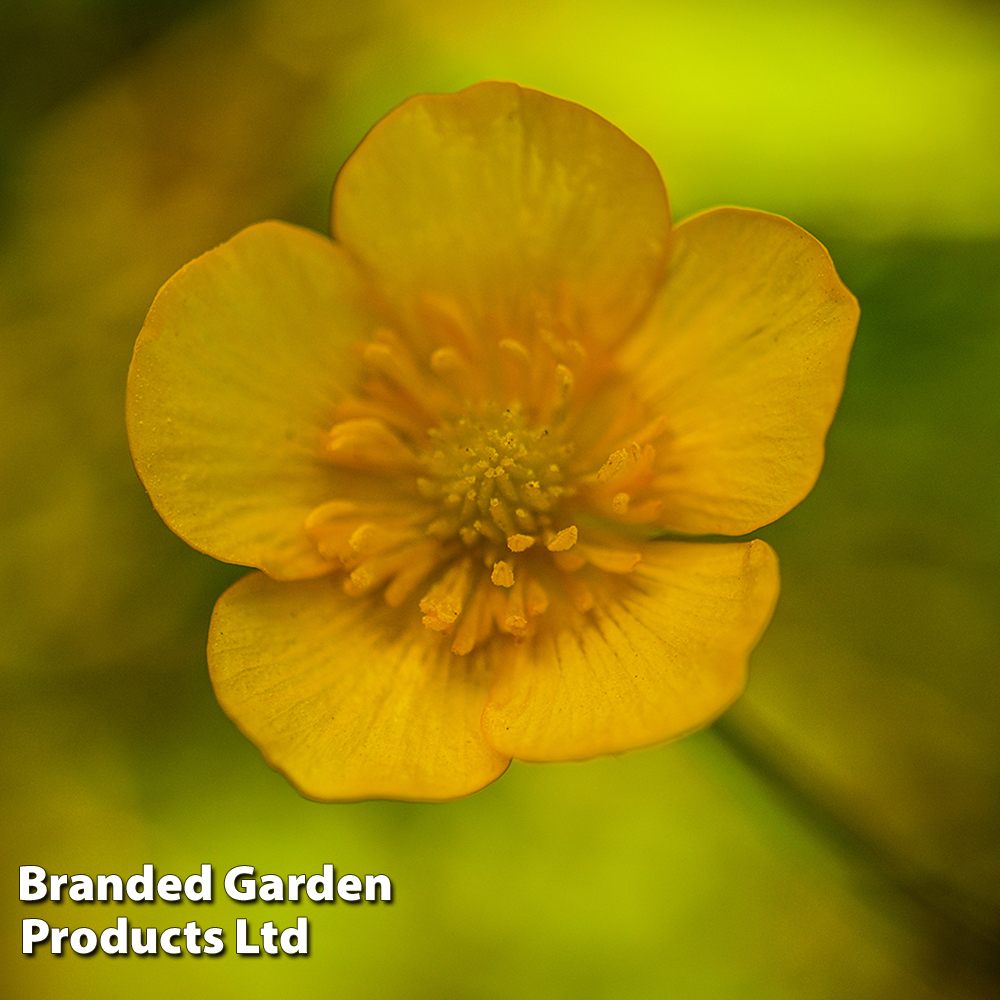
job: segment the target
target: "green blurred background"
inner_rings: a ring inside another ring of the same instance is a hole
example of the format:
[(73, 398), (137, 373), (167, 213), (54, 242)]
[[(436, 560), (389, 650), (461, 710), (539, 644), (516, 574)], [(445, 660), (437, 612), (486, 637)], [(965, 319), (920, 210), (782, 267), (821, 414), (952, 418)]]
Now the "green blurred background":
[[(212, 3), (201, 0), (1, 0), (0, 5), (0, 290), (2, 419), (0, 709), (3, 718), (0, 977), (13, 997), (140, 996), (454, 998), (958, 998), (994, 996), (998, 985), (1000, 600), (1000, 15), (984, 1), (535, 0), (397, 0)], [(186, 261), (253, 221), (275, 216), (325, 231), (329, 190), (339, 164), (379, 117), (411, 93), (455, 90), (482, 78), (509, 78), (583, 103), (614, 121), (653, 153), (669, 183), (676, 217), (728, 202), (786, 214), (827, 243), (864, 316), (821, 484), (795, 512), (760, 533), (778, 548), (785, 582), (775, 621), (753, 657), (749, 693), (716, 727), (673, 746), (579, 765), (513, 767), (501, 781), (469, 799), (445, 805), (307, 803), (272, 772), (215, 705), (203, 653), (213, 600), (241, 572), (190, 551), (158, 521), (130, 465), (123, 425), (123, 391), (134, 338), (158, 286)], [(134, 873), (145, 863), (184, 876), (211, 862), (222, 899), (211, 906), (26, 906), (17, 901), (17, 865), (38, 864), (55, 873)], [(222, 925), (230, 946), (223, 958), (21, 956), (21, 917), (102, 930), (122, 912), (137, 926)], [(397, 894), (392, 906), (237, 907), (221, 894), (221, 874), (238, 863), (281, 874), (318, 872), (325, 861), (345, 872), (390, 874)], [(232, 953), (236, 916), (287, 925), (301, 912), (311, 920), (310, 958), (241, 958)]]

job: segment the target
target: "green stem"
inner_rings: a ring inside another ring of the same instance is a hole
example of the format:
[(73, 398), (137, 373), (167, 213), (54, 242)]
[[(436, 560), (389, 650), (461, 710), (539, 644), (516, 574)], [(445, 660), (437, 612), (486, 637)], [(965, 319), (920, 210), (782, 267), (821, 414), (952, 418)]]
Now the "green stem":
[(958, 995), (993, 995), (1000, 980), (1000, 912), (993, 905), (976, 899), (946, 884), (941, 876), (907, 861), (871, 835), (862, 822), (856, 820), (848, 800), (812, 774), (799, 758), (744, 705), (716, 721), (711, 731), (736, 759), (762, 780), (810, 826), (844, 857), (857, 864), (865, 875), (869, 891), (875, 889), (918, 929), (927, 945), (928, 972), (936, 979), (945, 979), (951, 987), (962, 985), (974, 991)]

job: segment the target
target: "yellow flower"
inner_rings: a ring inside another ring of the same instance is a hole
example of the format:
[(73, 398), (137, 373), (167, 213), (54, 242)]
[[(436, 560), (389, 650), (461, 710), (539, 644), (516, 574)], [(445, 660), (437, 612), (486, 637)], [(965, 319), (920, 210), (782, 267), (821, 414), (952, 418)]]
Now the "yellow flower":
[(577, 759), (658, 743), (708, 724), (741, 693), (748, 654), (768, 622), (778, 591), (776, 558), (766, 543), (655, 540), (657, 536), (742, 535), (784, 514), (811, 489), (822, 463), (824, 438), (840, 396), (859, 310), (820, 243), (783, 218), (741, 209), (711, 210), (672, 228), (663, 180), (649, 156), (607, 121), (577, 105), (507, 83), (482, 83), (454, 95), (413, 97), (375, 126), (343, 168), (334, 190), (331, 240), (277, 221), (255, 225), (182, 269), (158, 294), (136, 345), (128, 386), (128, 429), (136, 467), (160, 515), (187, 543), (222, 560), (258, 568), (222, 595), (213, 614), (208, 659), (219, 702), (242, 730), (303, 794), (323, 801), (383, 797), (437, 801), (470, 793), (498, 777), (514, 757), (532, 762)]

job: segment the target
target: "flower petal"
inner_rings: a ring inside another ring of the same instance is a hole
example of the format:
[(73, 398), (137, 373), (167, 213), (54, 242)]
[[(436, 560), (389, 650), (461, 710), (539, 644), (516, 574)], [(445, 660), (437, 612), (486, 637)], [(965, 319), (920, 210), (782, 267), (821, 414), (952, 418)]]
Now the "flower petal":
[(571, 760), (624, 751), (672, 739), (706, 725), (728, 707), (744, 688), (747, 656), (768, 623), (778, 594), (777, 560), (764, 541), (737, 544), (649, 543), (643, 547), (643, 560), (629, 577), (630, 586), (594, 605), (580, 630), (563, 625), (540, 630), (534, 642), (514, 646), (509, 660), (498, 656), (496, 678), (482, 719), (486, 738), (502, 753), (533, 761)]
[(331, 578), (281, 583), (254, 572), (233, 585), (217, 602), (209, 638), (209, 664), (219, 703), (274, 767), (310, 799), (343, 801), (373, 798), (438, 801), (472, 793), (497, 778), (506, 768), (510, 759), (489, 747), (481, 734), (480, 718), (487, 691), (481, 659), (456, 657), (439, 634), (423, 627), (413, 609), (392, 610), (377, 596), (350, 599)]
[(657, 443), (657, 473), (653, 485), (663, 503), (660, 526), (694, 534), (743, 534), (777, 518), (797, 504), (811, 489), (822, 466), (825, 436), (839, 402), (859, 313), (856, 300), (841, 282), (823, 245), (784, 218), (749, 210), (722, 207), (694, 217), (677, 226), (666, 286), (645, 323), (623, 353), (623, 364), (632, 374), (652, 411), (664, 417), (666, 430)]
[(157, 295), (136, 345), (128, 383), (127, 422), (134, 464), (156, 508), (168, 525), (191, 545), (221, 560), (259, 567), (279, 578), (299, 578), (328, 571), (330, 566), (308, 538), (304, 525), (309, 512), (330, 497), (335, 470), (321, 458), (320, 436), (332, 427), (334, 402), (351, 371), (351, 343), (371, 329), (357, 279), (342, 250), (320, 236), (289, 225), (272, 222), (255, 225), (181, 269)]
[(669, 210), (662, 180), (653, 160), (615, 126), (578, 105), (508, 83), (486, 82), (452, 95), (421, 96), (408, 100), (376, 125), (343, 167), (333, 192), (333, 233), (366, 268), (413, 335), (430, 323), (457, 331), (452, 338), (530, 338), (540, 324), (580, 338), (618, 339), (647, 307), (663, 274), (669, 239)]

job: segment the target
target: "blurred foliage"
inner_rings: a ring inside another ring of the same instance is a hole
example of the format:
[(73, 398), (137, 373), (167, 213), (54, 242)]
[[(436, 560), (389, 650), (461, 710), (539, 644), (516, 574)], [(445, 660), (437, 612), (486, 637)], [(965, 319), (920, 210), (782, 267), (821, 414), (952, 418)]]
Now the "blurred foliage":
[(769, 760), (781, 759), (781, 778), (834, 817), (837, 831), (887, 874), (936, 928), (941, 961), (959, 963), (971, 956), (995, 970), (1000, 892), (997, 850), (1000, 839), (1000, 656), (1000, 466), (990, 457), (1000, 454), (1000, 287), (996, 280), (1000, 240), (959, 243), (905, 239), (888, 244), (832, 245), (843, 275), (865, 305), (845, 398), (830, 436), (828, 460), (819, 485), (801, 507), (763, 533), (781, 552), (784, 587), (776, 619), (758, 653), (752, 687), (725, 725), (737, 726)]
[[(472, 12), (455, 0), (214, 4), (4, 0), (0, 8), (2, 275), (0, 639), (4, 904), (0, 976), (24, 997), (165, 995), (187, 988), (219, 996), (514, 997), (985, 998), (997, 989), (1000, 597), (1000, 145), (996, 144), (1000, 21), (988, 5), (952, 3), (641, 2), (485, 3)], [(443, 806), (309, 804), (267, 768), (215, 705), (203, 660), (213, 599), (242, 572), (192, 553), (156, 519), (130, 466), (122, 421), (124, 381), (135, 334), (159, 284), (186, 261), (249, 223), (273, 216), (324, 229), (330, 184), (339, 164), (379, 115), (413, 92), (454, 89), (488, 76), (512, 78), (594, 106), (650, 148), (666, 174), (679, 216), (721, 200), (787, 213), (827, 242), (864, 315), (824, 474), (809, 500), (764, 533), (782, 557), (783, 594), (774, 623), (755, 655), (749, 694), (716, 728), (672, 747), (577, 766), (519, 767), (476, 797)], [(21, 916), (103, 929), (118, 907), (14, 906), (16, 866), (39, 863), (54, 873), (135, 873), (144, 862), (184, 876), (209, 861), (218, 878), (235, 863), (275, 872), (388, 872), (398, 895), (390, 907), (124, 906), (135, 926), (222, 925), (231, 943), (235, 918), (311, 921), (310, 959), (203, 959), (22, 958)]]

